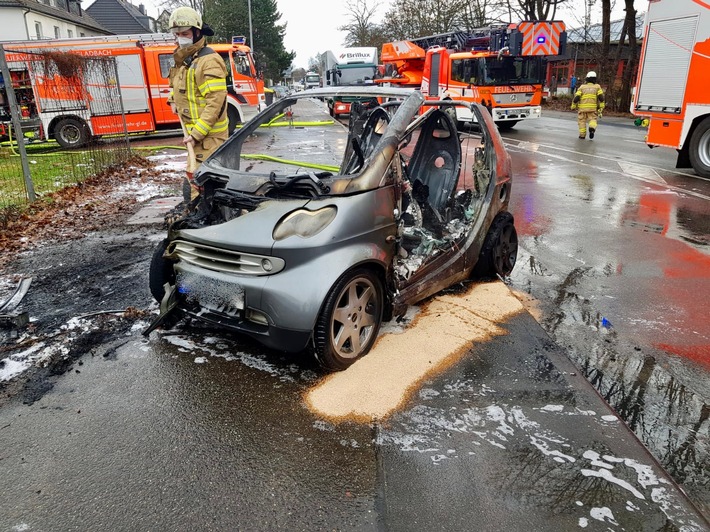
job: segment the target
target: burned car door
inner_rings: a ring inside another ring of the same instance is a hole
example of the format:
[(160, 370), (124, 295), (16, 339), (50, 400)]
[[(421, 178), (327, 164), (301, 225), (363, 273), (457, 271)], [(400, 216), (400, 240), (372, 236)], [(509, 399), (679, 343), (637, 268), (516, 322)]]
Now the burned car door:
[(416, 133), (416, 144), (404, 158), (406, 162), (406, 183), (399, 229), (400, 246), (394, 262), (394, 279), (397, 290), (394, 298), (395, 315), (401, 313), (406, 306), (434, 294), (456, 282), (470, 278), (474, 272), (480, 276), (495, 274), (509, 275), (517, 250), (517, 239), (510, 214), (506, 212), (510, 190), (510, 162), (500, 137), (485, 109), (474, 107), (473, 111), (480, 116), (481, 131), (477, 134), (459, 134), (455, 122), (444, 108), (427, 111), (428, 116)]

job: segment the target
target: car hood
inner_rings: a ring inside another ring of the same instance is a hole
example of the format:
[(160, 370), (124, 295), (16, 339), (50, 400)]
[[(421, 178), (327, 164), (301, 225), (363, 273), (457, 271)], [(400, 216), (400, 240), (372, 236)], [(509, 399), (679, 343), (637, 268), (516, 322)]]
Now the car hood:
[(293, 210), (303, 207), (309, 203), (309, 199), (290, 199), (288, 200), (270, 200), (264, 202), (251, 212), (217, 225), (203, 227), (195, 229), (180, 229), (176, 237), (190, 241), (236, 251), (248, 251), (256, 253), (268, 253), (273, 247), (273, 231), (278, 221)]

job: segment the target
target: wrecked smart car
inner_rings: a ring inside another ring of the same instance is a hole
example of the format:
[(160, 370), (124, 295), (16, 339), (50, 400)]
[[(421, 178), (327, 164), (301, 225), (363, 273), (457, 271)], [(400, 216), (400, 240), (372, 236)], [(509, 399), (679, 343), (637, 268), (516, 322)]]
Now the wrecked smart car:
[[(203, 191), (190, 213), (170, 225), (166, 239), (156, 248), (150, 270), (150, 291), (161, 304), (161, 314), (145, 334), (157, 326), (175, 324), (175, 317), (186, 317), (249, 335), (270, 348), (288, 352), (310, 351), (326, 370), (343, 370), (372, 349), (382, 322), (404, 314), (407, 307), (471, 277), (509, 276), (517, 257), (517, 236), (512, 215), (507, 211), (511, 190), (511, 162), (487, 109), (472, 105), (481, 130), (473, 133), (458, 132), (451, 107), (468, 103), (425, 99), (421, 92), (398, 88), (354, 87), (303, 91), (277, 101), (232, 135), (198, 170), (193, 178)], [(335, 96), (376, 97), (380, 103), (376, 108), (353, 110), (347, 130), (340, 123), (300, 120), (315, 109), (325, 115), (322, 100)], [(307, 156), (298, 161), (278, 156), (277, 151), (286, 146)], [(268, 147), (268, 153), (249, 154), (251, 146)], [(298, 137), (296, 141), (285, 140), (290, 132)]]

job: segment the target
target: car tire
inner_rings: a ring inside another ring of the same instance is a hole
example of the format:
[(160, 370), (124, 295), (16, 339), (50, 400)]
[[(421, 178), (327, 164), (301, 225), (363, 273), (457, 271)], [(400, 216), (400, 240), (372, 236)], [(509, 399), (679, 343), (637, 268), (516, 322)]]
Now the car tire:
[(54, 132), (54, 136), (58, 144), (63, 148), (68, 149), (81, 147), (87, 143), (90, 137), (90, 133), (88, 128), (84, 122), (78, 119), (72, 118), (65, 118), (57, 123)]
[(326, 299), (315, 326), (313, 337), (313, 354), (321, 366), (329, 371), (340, 371), (346, 369), (370, 350), (376, 340), (382, 320), (384, 304), (384, 292), (381, 280), (373, 271), (361, 267), (343, 275), (334, 285)]
[(149, 274), (149, 285), (150, 291), (155, 300), (160, 304), (165, 294), (164, 284), (168, 282), (174, 285), (175, 281), (175, 274), (171, 262), (165, 259), (163, 255), (169, 243), (168, 239), (163, 239), (154, 250), (150, 265)]
[(689, 156), (691, 165), (696, 173), (700, 176), (706, 178), (710, 177), (710, 118), (705, 118), (696, 128), (692, 135), (689, 148)]
[(476, 278), (493, 278), (497, 276), (504, 277), (510, 275), (516, 262), (518, 247), (518, 239), (512, 214), (506, 211), (498, 214), (491, 225), (487, 234), (477, 262), (471, 275)]

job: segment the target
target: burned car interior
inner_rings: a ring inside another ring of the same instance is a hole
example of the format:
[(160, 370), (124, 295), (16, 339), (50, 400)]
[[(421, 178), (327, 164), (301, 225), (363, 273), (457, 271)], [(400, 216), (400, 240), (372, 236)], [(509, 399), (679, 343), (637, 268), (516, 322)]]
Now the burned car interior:
[[(481, 275), (509, 275), (517, 253), (517, 238), (507, 206), (510, 192), (510, 164), (492, 120), (484, 108), (474, 108), (482, 125), (478, 134), (460, 134), (451, 112), (456, 101), (426, 101), (419, 91), (384, 91), (377, 107), (353, 105), (344, 138), (332, 139), (332, 133), (324, 132), (322, 141), (301, 136), (304, 149), (314, 145), (313, 153), (329, 155), (320, 145), (342, 145), (338, 164), (285, 163), (245, 164), (244, 153), (267, 125), (287, 112), (298, 117), (302, 100), (317, 102), (318, 88), (279, 100), (234, 134), (200, 168), (194, 177), (202, 192), (185, 216), (173, 222), (151, 265), (151, 292), (162, 305), (160, 318), (175, 312), (254, 336), (268, 346), (287, 351), (310, 350), (327, 370), (343, 370), (373, 346), (381, 321), (403, 314), (407, 307), (477, 273)], [(309, 268), (324, 281), (324, 287), (298, 282)], [(308, 309), (285, 290), (295, 284)], [(283, 129), (270, 135), (282, 143), (289, 132)], [(298, 317), (284, 318), (288, 311), (303, 312)]]

